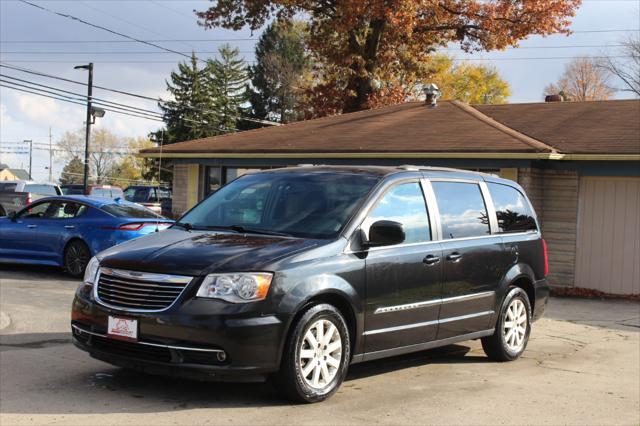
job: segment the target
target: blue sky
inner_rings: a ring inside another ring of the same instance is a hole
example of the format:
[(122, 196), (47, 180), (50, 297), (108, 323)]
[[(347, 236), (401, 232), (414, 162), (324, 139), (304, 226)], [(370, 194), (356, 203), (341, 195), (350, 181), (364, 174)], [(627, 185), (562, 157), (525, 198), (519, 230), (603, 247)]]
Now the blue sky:
[[(74, 65), (95, 62), (94, 84), (153, 97), (166, 97), (165, 80), (181, 57), (138, 43), (123, 42), (123, 38), (43, 11), (15, 0), (0, 0), (0, 60), (5, 63), (75, 80), (86, 81), (86, 72), (72, 69)], [(520, 43), (522, 48), (471, 55), (472, 60), (482, 60), (497, 67), (500, 73), (510, 84), (512, 91), (510, 102), (539, 102), (546, 85), (556, 80), (571, 57), (583, 55), (616, 55), (616, 44), (630, 33), (622, 32), (582, 32), (600, 30), (627, 30), (640, 28), (640, 0), (585, 0), (571, 24), (575, 34), (568, 36), (533, 37)], [(165, 0), (29, 0), (34, 3), (62, 13), (67, 13), (140, 39), (159, 40), (157, 44), (178, 51), (215, 51), (225, 41), (239, 48), (247, 61), (253, 61), (253, 46), (260, 33), (252, 34), (248, 31), (205, 30), (197, 25), (192, 11), (206, 9), (209, 1)], [(48, 143), (50, 127), (54, 145), (64, 132), (83, 127), (85, 107), (3, 88), (0, 92), (0, 162), (8, 163), (12, 167), (28, 167), (28, 155), (6, 153), (15, 142), (30, 139), (37, 143)], [(108, 112), (96, 125), (107, 127), (122, 136), (143, 136), (159, 127), (160, 123)], [(3, 74), (82, 93), (85, 89), (81, 86), (1, 68)], [(153, 102), (98, 90), (93, 95), (145, 109), (157, 109)], [(49, 151), (34, 149), (33, 174), (36, 179), (48, 179)], [(58, 175), (64, 165), (63, 159), (54, 157), (54, 176)], [(462, 58), (467, 57), (454, 50), (447, 52)], [(58, 43), (61, 41), (84, 41), (80, 43)], [(215, 55), (202, 53), (200, 57), (207, 58)]]

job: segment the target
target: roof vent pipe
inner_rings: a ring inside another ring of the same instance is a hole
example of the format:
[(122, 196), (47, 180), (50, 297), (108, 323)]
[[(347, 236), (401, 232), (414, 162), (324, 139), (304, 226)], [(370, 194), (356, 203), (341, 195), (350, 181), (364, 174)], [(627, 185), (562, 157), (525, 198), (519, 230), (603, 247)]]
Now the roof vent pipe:
[(550, 95), (546, 95), (545, 97), (545, 101), (546, 103), (555, 102), (563, 102), (564, 100), (562, 95), (560, 94), (554, 94)]
[(424, 92), (426, 97), (425, 99), (425, 103), (428, 107), (433, 108), (437, 107), (437, 98), (442, 94), (437, 85), (432, 83), (424, 87)]

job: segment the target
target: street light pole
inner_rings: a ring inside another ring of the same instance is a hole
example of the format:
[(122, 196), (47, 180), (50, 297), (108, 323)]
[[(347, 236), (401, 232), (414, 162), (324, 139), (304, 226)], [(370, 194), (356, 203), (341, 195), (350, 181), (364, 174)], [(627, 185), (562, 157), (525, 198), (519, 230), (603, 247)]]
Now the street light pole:
[(32, 140), (24, 140), (25, 143), (29, 143), (29, 179), (32, 179)]
[(88, 190), (89, 161), (89, 145), (92, 116), (92, 95), (93, 73), (93, 63), (89, 63), (88, 65), (82, 65), (74, 67), (76, 69), (85, 69), (89, 71), (88, 79), (87, 102), (86, 121), (85, 144), (84, 167), (83, 181), (84, 189), (84, 193), (86, 194)]

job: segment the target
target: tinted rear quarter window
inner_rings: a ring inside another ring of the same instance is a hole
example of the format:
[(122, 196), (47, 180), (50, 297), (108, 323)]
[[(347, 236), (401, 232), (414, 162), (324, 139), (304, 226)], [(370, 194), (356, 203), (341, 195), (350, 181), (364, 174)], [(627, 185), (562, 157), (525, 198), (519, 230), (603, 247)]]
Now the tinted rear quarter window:
[(505, 185), (492, 183), (487, 184), (495, 208), (498, 222), (499, 231), (502, 233), (521, 232), (533, 230), (537, 230), (537, 228), (533, 214), (526, 199), (522, 193), (515, 188)]
[(462, 238), (469, 237), (484, 236), (490, 234), (489, 222), (486, 208), (479, 185), (475, 183), (457, 182), (441, 182), (435, 181), (432, 185), (435, 195), (441, 218), (442, 230), (444, 239)]
[(128, 203), (126, 204), (108, 204), (101, 207), (100, 209), (112, 215), (117, 217), (138, 218), (162, 218), (162, 216), (156, 214), (152, 211), (141, 206), (134, 204)]
[(50, 185), (36, 184), (26, 184), (23, 192), (27, 192), (40, 195), (58, 195), (55, 187)]

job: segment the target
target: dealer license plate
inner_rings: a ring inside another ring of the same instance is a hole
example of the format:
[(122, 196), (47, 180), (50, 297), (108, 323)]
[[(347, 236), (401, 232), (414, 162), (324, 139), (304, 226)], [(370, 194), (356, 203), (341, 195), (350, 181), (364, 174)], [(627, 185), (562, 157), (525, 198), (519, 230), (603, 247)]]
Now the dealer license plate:
[(136, 319), (132, 319), (120, 317), (108, 316), (108, 326), (107, 335), (111, 338), (137, 342), (138, 338), (138, 322)]

